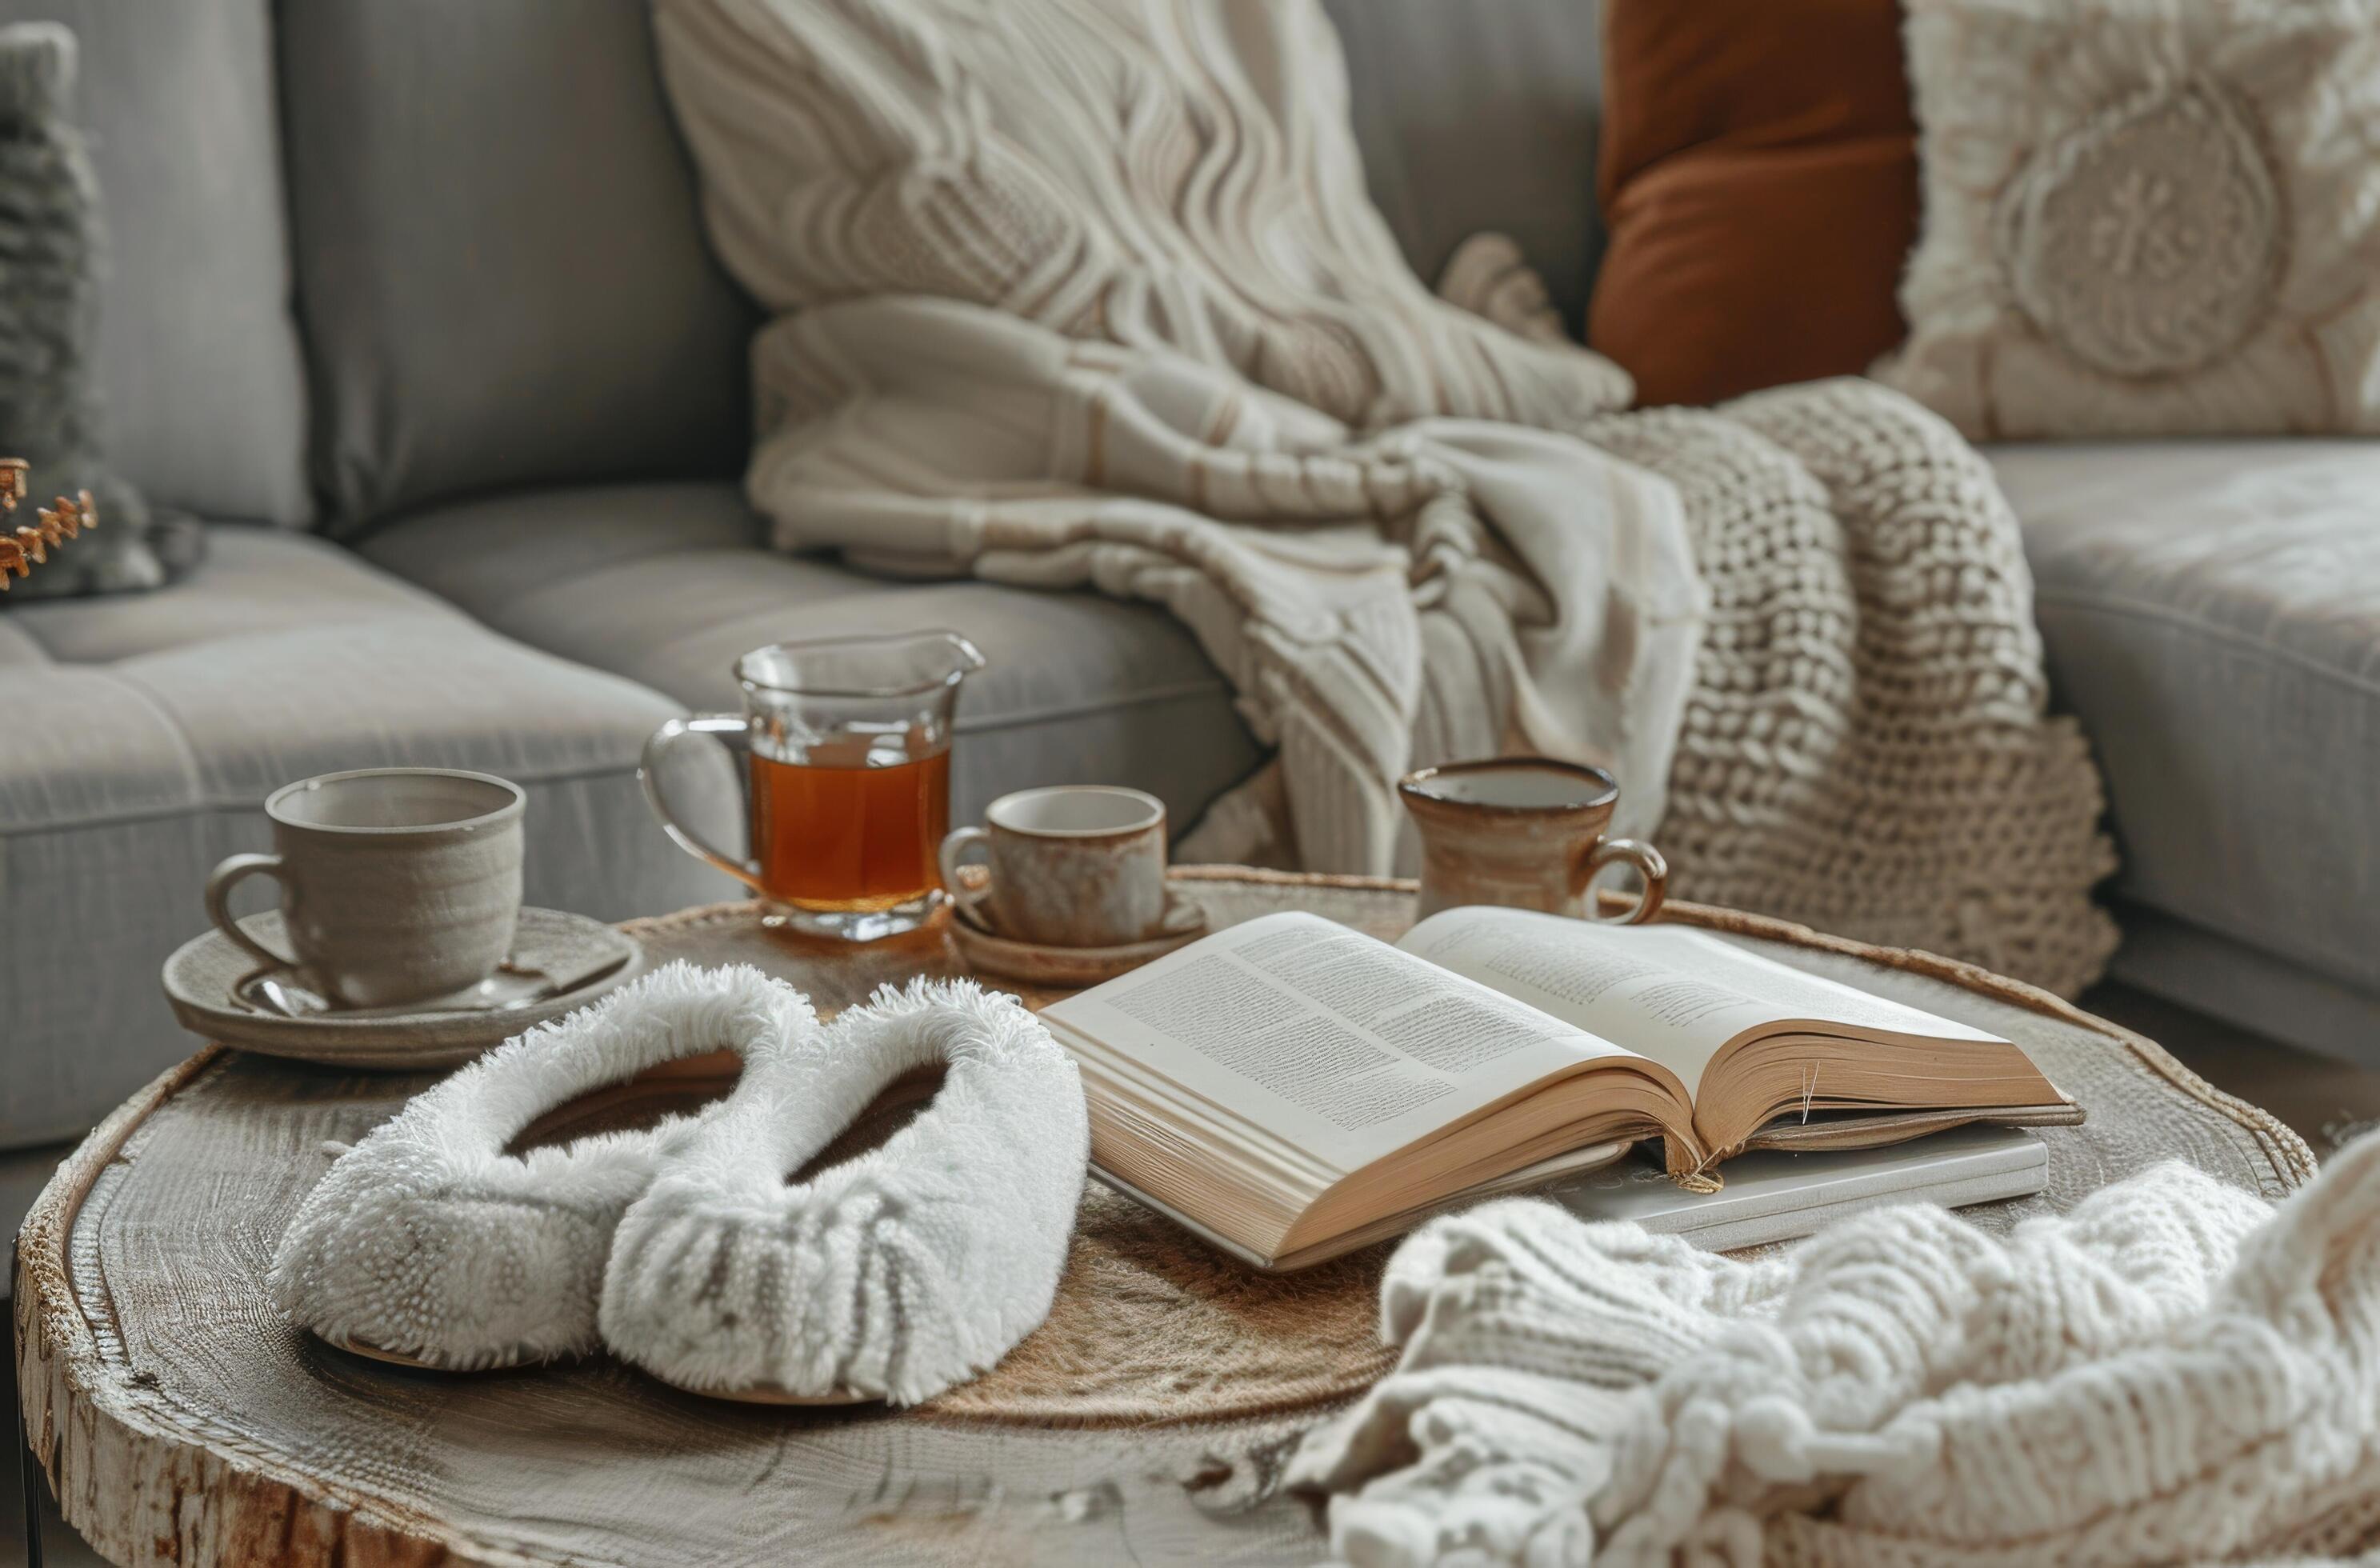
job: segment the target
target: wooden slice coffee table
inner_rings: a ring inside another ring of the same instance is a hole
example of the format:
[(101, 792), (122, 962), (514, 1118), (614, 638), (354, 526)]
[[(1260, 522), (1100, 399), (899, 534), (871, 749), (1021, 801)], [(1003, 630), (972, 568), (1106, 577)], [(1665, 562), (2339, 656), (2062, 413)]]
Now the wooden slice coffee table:
[[(785, 1562), (1312, 1562), (1324, 1548), (1312, 1509), (1271, 1487), (1296, 1432), (1386, 1359), (1369, 1334), (1368, 1275), (1315, 1290), (1305, 1338), (1281, 1337), (1282, 1366), (1253, 1368), (1272, 1407), (1232, 1420), (1136, 1421), (1111, 1367), (1068, 1367), (995, 1423), (987, 1402), (909, 1414), (760, 1409), (681, 1395), (610, 1361), (463, 1378), (390, 1367), (324, 1347), (286, 1326), (265, 1301), (261, 1281), (282, 1228), (323, 1165), (322, 1140), (358, 1136), (431, 1079), (306, 1068), (210, 1047), (163, 1076), (110, 1117), (58, 1171), (29, 1219), (15, 1255), (19, 1383), (30, 1440), (71, 1523), (114, 1561), (129, 1564), (424, 1564), (455, 1559), (513, 1564), (774, 1564)], [(2041, 994), (1964, 966), (1826, 939), (1780, 923), (1673, 905), (1670, 918), (1727, 931), (1779, 958), (2009, 1035), (2090, 1112), (2085, 1126), (2047, 1130), (2050, 1188), (2040, 1197), (1976, 1212), (1996, 1228), (2051, 1209), (2158, 1160), (2176, 1157), (2275, 1198), (2309, 1178), (2313, 1161), (2298, 1136), (2265, 1112), (2213, 1089), (2155, 1045)], [(880, 981), (957, 971), (939, 928), (854, 951), (797, 942), (762, 930), (752, 906), (732, 905), (634, 923), (656, 956), (755, 962), (804, 986), (825, 1011), (862, 999)], [(1198, 869), (1176, 874), (1219, 926), (1285, 907), (1305, 907), (1385, 936), (1410, 922), (1410, 884)], [(1192, 1320), (1221, 1276), (1141, 1259), (1135, 1280), (1175, 1295), (1118, 1305), (1144, 1338)], [(1182, 1244), (1156, 1217), (1099, 1206), (1111, 1252), (1145, 1236), (1159, 1259)], [(1191, 1411), (1245, 1408), (1249, 1392), (1184, 1370)]]

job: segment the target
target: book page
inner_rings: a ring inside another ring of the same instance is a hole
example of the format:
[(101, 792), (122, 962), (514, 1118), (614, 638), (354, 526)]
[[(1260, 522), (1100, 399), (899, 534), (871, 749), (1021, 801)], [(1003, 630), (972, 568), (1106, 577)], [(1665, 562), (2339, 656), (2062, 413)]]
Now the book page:
[(1587, 1058), (1632, 1054), (1571, 1024), (1329, 920), (1286, 912), (1234, 926), (1120, 978), (1048, 1007), (1045, 1016), (1351, 1173), (1477, 1109)]
[(1767, 959), (1706, 933), (1679, 926), (1621, 927), (1528, 911), (1482, 906), (1447, 910), (1420, 923), (1397, 944), (1408, 952), (1659, 1062), (1697, 1089), (1711, 1056), (1739, 1033), (1786, 1020), (1803, 1020), (1850, 1032), (1879, 1031), (1950, 1039), (1997, 1042), (2000, 1037)]

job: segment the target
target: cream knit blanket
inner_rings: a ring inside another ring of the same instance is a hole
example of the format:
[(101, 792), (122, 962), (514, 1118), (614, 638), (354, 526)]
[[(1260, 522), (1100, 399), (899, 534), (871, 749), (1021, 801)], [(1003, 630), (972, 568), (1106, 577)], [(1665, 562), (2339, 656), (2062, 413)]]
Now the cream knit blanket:
[(1349, 1413), (1306, 1439), (1290, 1480), (1330, 1489), (1333, 1550), (1355, 1564), (1492, 1563), (1561, 1564), (2135, 1564), (2265, 1558), (2366, 1549), (2380, 1538), (2380, 1134), (2358, 1142), (2277, 1210), (2186, 1165), (2164, 1164), (1997, 1239), (1939, 1209), (1908, 1205), (1852, 1218), (1778, 1258), (1737, 1262), (1624, 1223), (1587, 1224), (1539, 1201), (1496, 1202), (1424, 1228), (1394, 1256), (1383, 1291), (1384, 1333), (1404, 1348), (1401, 1366)]
[(1606, 762), (1622, 782), (1621, 827), (1658, 833), (1683, 893), (1973, 959), (2070, 991), (2095, 974), (2113, 939), (2086, 890), (2111, 868), (2095, 776), (2070, 724), (2045, 722), (2042, 662), (2014, 521), (1981, 460), (1929, 414), (1864, 382), (1788, 390), (1713, 412), (1629, 413), (1625, 373), (1549, 331), (1535, 281), (1493, 242), (1458, 258), (1441, 299), (1415, 281), (1366, 195), (1338, 45), (1314, 0), (654, 0), (665, 78), (701, 169), (710, 229), (728, 265), (778, 317), (754, 349), (762, 434), (748, 485), (784, 549), (834, 549), (866, 567), (1096, 590), (1163, 603), (1195, 630), (1276, 763), (1214, 808), (1184, 854), (1378, 874), (1411, 863), (1392, 781), (1409, 766), (1520, 748)]

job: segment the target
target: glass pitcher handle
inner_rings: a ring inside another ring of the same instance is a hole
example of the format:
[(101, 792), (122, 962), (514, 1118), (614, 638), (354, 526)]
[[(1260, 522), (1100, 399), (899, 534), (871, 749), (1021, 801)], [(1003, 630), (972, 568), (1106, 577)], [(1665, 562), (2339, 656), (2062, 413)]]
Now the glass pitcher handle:
[(749, 724), (744, 717), (732, 714), (698, 714), (665, 722), (644, 744), (638, 774), (646, 798), (665, 832), (678, 846), (739, 881), (764, 896), (771, 896), (761, 880), (758, 861), (729, 857), (680, 820), (667, 803), (662, 779), (664, 760), (672, 749), (696, 735), (738, 748), (749, 745)]

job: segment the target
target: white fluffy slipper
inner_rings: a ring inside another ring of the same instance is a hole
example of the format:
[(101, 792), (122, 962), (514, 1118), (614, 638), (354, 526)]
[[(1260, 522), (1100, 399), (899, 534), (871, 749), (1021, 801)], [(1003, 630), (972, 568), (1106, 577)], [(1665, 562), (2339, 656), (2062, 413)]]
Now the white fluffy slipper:
[(506, 1147), (542, 1114), (662, 1064), (726, 1049), (745, 1064), (736, 1092), (820, 1032), (808, 1002), (797, 991), (747, 965), (707, 971), (680, 960), (638, 978), (596, 1004), (520, 1034), (427, 1091), (340, 1157), (305, 1201), (279, 1244), (267, 1282), (273, 1299), (298, 1325), (342, 1346), (456, 1370), (532, 1362), (597, 1349), (596, 1304), (613, 1227), (668, 1156), (735, 1098), (647, 1128), (602, 1133), (513, 1155)]
[[(916, 1404), (989, 1367), (1047, 1316), (1066, 1258), (1087, 1159), (1087, 1119), (1075, 1066), (1017, 1000), (963, 982), (917, 982), (848, 1010), (788, 1057), (749, 1076), (750, 1088), (707, 1123), (620, 1222), (603, 1286), (600, 1328), (610, 1349), (676, 1386), (722, 1396), (801, 1403), (877, 1399)], [(880, 1148), (830, 1167), (797, 1186), (787, 1182), (902, 1074), (939, 1063), (948, 1071), (931, 1103)]]

